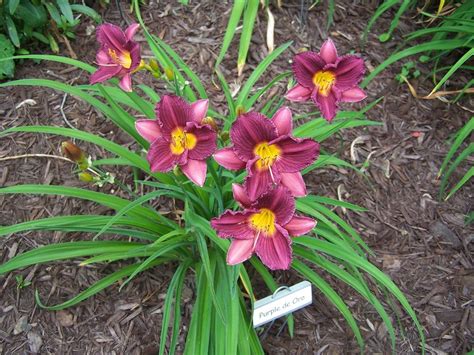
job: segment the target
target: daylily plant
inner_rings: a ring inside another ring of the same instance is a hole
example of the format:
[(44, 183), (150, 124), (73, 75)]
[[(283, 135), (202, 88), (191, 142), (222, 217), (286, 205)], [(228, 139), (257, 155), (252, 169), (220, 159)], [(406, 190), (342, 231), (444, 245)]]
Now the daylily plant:
[(332, 40), (328, 39), (323, 44), (319, 53), (308, 51), (297, 54), (293, 60), (293, 71), (298, 84), (287, 92), (286, 97), (289, 101), (303, 102), (311, 99), (319, 108), (324, 118), (329, 121), (332, 121), (336, 114), (340, 102), (357, 102), (366, 98), (366, 94), (358, 85), (365, 71), (363, 61), (360, 57), (353, 55), (338, 56), (336, 48)]
[(145, 139), (151, 143), (147, 156), (152, 172), (168, 172), (178, 165), (184, 174), (197, 185), (203, 186), (206, 178), (207, 170), (206, 159), (213, 154), (216, 148), (216, 133), (209, 124), (202, 124), (208, 109), (208, 100), (199, 100), (189, 105), (182, 97), (171, 95), (165, 95), (156, 105), (157, 120), (141, 119), (136, 121), (136, 129)]
[(90, 78), (90, 83), (93, 84), (105, 81), (113, 77), (120, 78), (119, 86), (125, 91), (132, 92), (131, 73), (139, 67), (141, 60), (140, 45), (133, 40), (134, 35), (140, 26), (136, 23), (132, 24), (124, 31), (117, 26), (107, 23), (98, 27), (97, 32), (97, 39), (101, 46), (96, 56), (96, 60), (99, 67), (96, 72), (94, 72)]
[(255, 112), (250, 112), (239, 116), (229, 132), (233, 146), (218, 151), (214, 156), (215, 160), (224, 167), (231, 170), (247, 169), (248, 175), (245, 181), (245, 188), (251, 200), (255, 200), (274, 185), (281, 183), (289, 189), (294, 196), (306, 196), (306, 187), (300, 171), (314, 162), (319, 155), (319, 144), (311, 139), (292, 138), (292, 114), (289, 108), (284, 107), (279, 109), (271, 120), (262, 114)]
[(227, 210), (220, 217), (212, 219), (211, 224), (221, 238), (233, 238), (232, 242), (227, 255), (227, 264), (234, 265), (243, 262), (251, 257), (255, 252), (265, 265), (272, 270), (283, 269), (288, 269), (292, 261), (291, 236), (299, 236), (309, 232), (315, 227), (316, 223), (312, 218), (295, 215), (295, 199), (287, 188), (280, 186), (267, 192), (253, 202), (241, 185), (233, 184), (233, 192), (234, 198), (244, 210), (236, 211)]

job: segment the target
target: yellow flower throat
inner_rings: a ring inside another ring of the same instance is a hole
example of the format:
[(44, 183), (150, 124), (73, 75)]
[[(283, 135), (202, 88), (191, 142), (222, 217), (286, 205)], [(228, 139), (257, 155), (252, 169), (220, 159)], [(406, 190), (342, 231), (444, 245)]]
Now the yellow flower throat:
[(256, 213), (252, 214), (249, 220), (251, 227), (258, 233), (262, 233), (267, 236), (272, 236), (276, 232), (275, 221), (275, 214), (270, 210), (266, 208), (262, 208)]
[(334, 83), (336, 78), (335, 74), (331, 71), (319, 71), (314, 74), (312, 80), (314, 84), (318, 89), (319, 93), (324, 96), (328, 96), (331, 89)]
[(126, 51), (120, 52), (118, 55), (115, 50), (108, 48), (108, 53), (110, 57), (114, 63), (120, 65), (124, 68), (129, 70), (132, 64), (132, 61), (130, 52)]
[(259, 157), (256, 163), (256, 168), (260, 171), (269, 169), (281, 154), (281, 149), (277, 145), (273, 144), (269, 145), (267, 142), (263, 142), (259, 144), (254, 148), (254, 154)]
[(181, 155), (186, 149), (191, 150), (195, 147), (197, 143), (197, 139), (195, 135), (191, 133), (187, 133), (180, 127), (176, 127), (171, 133), (171, 138), (170, 149), (173, 155)]

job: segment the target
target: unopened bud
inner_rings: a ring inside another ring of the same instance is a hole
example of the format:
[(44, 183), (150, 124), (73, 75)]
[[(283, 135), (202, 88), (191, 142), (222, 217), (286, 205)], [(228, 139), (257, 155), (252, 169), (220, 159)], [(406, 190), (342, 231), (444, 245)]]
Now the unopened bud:
[(218, 130), (218, 129), (217, 125), (215, 121), (212, 117), (208, 116), (208, 117), (203, 118), (201, 122), (202, 125), (209, 125), (213, 130), (217, 132)]
[(78, 147), (70, 141), (65, 141), (61, 143), (61, 150), (63, 155), (69, 159), (77, 163), (79, 163), (85, 159), (85, 155), (83, 151)]
[(149, 62), (149, 65), (151, 69), (155, 72), (159, 72), (160, 71), (158, 63), (155, 59), (151, 59)]
[(173, 172), (175, 176), (179, 176), (180, 174), (180, 170), (178, 165), (175, 165), (173, 169)]
[(299, 47), (301, 48), (298, 48), (297, 52), (300, 53), (302, 53), (308, 51), (308, 48), (303, 47)]
[(240, 105), (238, 105), (236, 109), (236, 113), (237, 117), (245, 113), (246, 111), (244, 106)]
[(79, 180), (89, 183), (94, 181), (94, 177), (89, 173), (85, 172), (81, 172), (78, 174)]
[(222, 132), (220, 135), (221, 140), (224, 142), (226, 142), (229, 138), (229, 132), (225, 131), (227, 132)]
[(174, 80), (174, 73), (172, 69), (168, 67), (167, 66), (164, 70), (166, 76), (169, 81)]

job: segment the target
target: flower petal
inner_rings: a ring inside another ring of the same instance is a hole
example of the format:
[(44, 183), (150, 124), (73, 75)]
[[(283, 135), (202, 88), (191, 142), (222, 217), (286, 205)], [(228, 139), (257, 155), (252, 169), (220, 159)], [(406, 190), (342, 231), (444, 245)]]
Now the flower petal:
[(159, 137), (153, 141), (148, 152), (147, 157), (152, 172), (167, 172), (171, 170), (180, 160), (182, 156), (172, 154), (170, 147), (170, 143), (163, 138), (164, 137)]
[(295, 86), (286, 93), (285, 98), (291, 101), (296, 102), (303, 102), (308, 101), (311, 97), (312, 91), (314, 90), (305, 87), (299, 84), (296, 84)]
[(277, 138), (277, 131), (275, 125), (265, 116), (256, 112), (250, 112), (239, 116), (233, 125), (230, 131), (230, 136), (234, 146), (234, 151), (240, 159), (247, 161), (254, 158), (254, 149), (257, 144), (264, 142), (268, 142), (276, 138)]
[(202, 187), (205, 181), (207, 172), (207, 165), (205, 160), (198, 160), (188, 159), (186, 164), (180, 165), (182, 172), (192, 181), (197, 185)]
[(264, 264), (272, 270), (284, 270), (289, 269), (292, 259), (291, 240), (286, 230), (278, 225), (276, 225), (277, 231), (272, 237), (268, 237), (260, 236), (257, 241), (255, 251)]
[(294, 215), (292, 219), (283, 227), (287, 230), (290, 236), (300, 236), (309, 233), (316, 225), (316, 221), (311, 218), (303, 216)]
[(132, 92), (132, 88), (131, 75), (128, 73), (126, 73), (121, 79), (119, 83), (120, 88), (125, 91), (128, 92)]
[(96, 61), (99, 66), (102, 65), (107, 65), (111, 63), (110, 57), (109, 56), (106, 51), (102, 50), (99, 50), (96, 55)]
[(341, 101), (346, 102), (358, 102), (366, 98), (367, 96), (365, 92), (361, 89), (357, 87), (354, 87), (354, 88), (343, 91), (341, 95)]
[(232, 240), (230, 247), (229, 247), (226, 260), (228, 265), (235, 265), (243, 262), (249, 259), (252, 255), (254, 251), (255, 244), (253, 238), (251, 239), (236, 239)]
[(338, 100), (334, 90), (331, 90), (327, 96), (321, 95), (316, 90), (312, 97), (313, 100), (321, 111), (323, 117), (329, 122), (331, 122), (335, 116), (338, 108)]
[(333, 41), (329, 38), (322, 44), (320, 51), (320, 56), (325, 60), (326, 64), (331, 64), (336, 62), (337, 56), (337, 50), (335, 46)]
[(158, 121), (160, 122), (163, 134), (167, 136), (170, 135), (173, 130), (178, 127), (184, 128), (187, 122), (191, 120), (191, 113), (190, 106), (185, 100), (180, 97), (173, 95), (164, 95), (158, 103), (157, 103), (155, 111), (156, 112)]
[(288, 188), (294, 197), (302, 197), (307, 195), (307, 192), (305, 183), (301, 173), (299, 171), (295, 173), (281, 173), (281, 184)]
[(232, 170), (239, 170), (245, 168), (245, 162), (240, 159), (234, 152), (233, 148), (229, 147), (230, 148), (225, 148), (220, 150), (216, 152), (213, 156), (217, 163), (227, 169)]
[(336, 65), (335, 73), (336, 77), (335, 86), (341, 91), (352, 88), (360, 82), (365, 71), (365, 68), (363, 59), (357, 56), (353, 55), (348, 55), (338, 58)]
[(209, 100), (205, 99), (200, 99), (202, 100), (198, 100), (195, 102), (191, 103), (192, 120), (197, 123), (200, 124), (203, 118), (206, 117), (208, 109), (209, 104)]
[(249, 208), (251, 204), (251, 201), (248, 196), (243, 186), (239, 184), (233, 183), (232, 186), (233, 195), (234, 199), (238, 202), (241, 207), (245, 208)]
[(298, 83), (306, 87), (311, 89), (314, 87), (313, 78), (314, 74), (318, 71), (323, 69), (326, 63), (322, 57), (318, 53), (307, 51), (295, 55), (293, 65), (292, 64), (293, 71)]
[(275, 220), (277, 224), (282, 225), (286, 225), (290, 221), (294, 214), (295, 210), (295, 199), (287, 188), (280, 185), (279, 186), (262, 195), (252, 206), (257, 209), (266, 208), (272, 211), (275, 215)]
[(153, 142), (156, 138), (161, 137), (161, 130), (159, 125), (157, 121), (156, 120), (144, 119), (140, 119), (135, 122), (136, 131), (137, 130), (139, 134), (149, 142)]
[(190, 159), (204, 160), (210, 156), (214, 153), (216, 149), (216, 145), (217, 135), (215, 131), (209, 126), (201, 126), (193, 122), (188, 122), (186, 126), (186, 133), (193, 134), (196, 138), (196, 144), (193, 148), (189, 150), (188, 155)]
[(254, 201), (260, 196), (272, 188), (273, 184), (278, 184), (280, 181), (280, 175), (277, 169), (272, 168), (261, 170), (258, 169), (256, 165), (258, 158), (255, 158), (247, 163), (248, 176), (246, 177), (244, 186), (250, 200)]
[(130, 45), (129, 53), (130, 51), (131, 61), (131, 65), (128, 71), (131, 72), (137, 68), (140, 65), (141, 59), (140, 45), (138, 43), (134, 42)]
[(319, 153), (319, 143), (309, 138), (301, 139), (303, 138), (296, 138), (288, 136), (283, 136), (270, 143), (277, 145), (281, 151), (280, 157), (276, 160), (275, 164), (280, 172), (289, 173), (297, 172), (307, 167), (315, 161)]
[(137, 30), (139, 29), (140, 25), (137, 23), (131, 23), (133, 24), (129, 25), (125, 31), (125, 36), (128, 41), (134, 40), (133, 39), (133, 38)]
[(100, 66), (90, 77), (90, 84), (94, 84), (96, 83), (103, 82), (115, 76), (121, 71), (121, 67), (117, 65), (113, 65), (115, 66)]
[(97, 39), (100, 44), (111, 48), (115, 50), (122, 51), (125, 44), (127, 40), (125, 35), (121, 28), (115, 25), (108, 23), (104, 23), (97, 28)]
[(291, 134), (292, 130), (292, 113), (290, 109), (288, 107), (284, 106), (279, 109), (274, 115), (272, 119), (272, 121), (276, 127), (279, 136), (284, 135)]
[(216, 230), (219, 237), (223, 238), (227, 238), (231, 237), (237, 239), (254, 239), (254, 231), (250, 228), (248, 220), (254, 212), (249, 210), (241, 211), (234, 211), (228, 210), (218, 217), (211, 220), (211, 224), (212, 228)]

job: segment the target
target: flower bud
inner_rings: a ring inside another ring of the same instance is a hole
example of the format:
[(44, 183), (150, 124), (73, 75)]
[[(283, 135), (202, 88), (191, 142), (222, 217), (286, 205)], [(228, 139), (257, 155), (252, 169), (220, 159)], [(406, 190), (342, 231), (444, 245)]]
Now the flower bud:
[(211, 126), (212, 129), (217, 132), (218, 130), (218, 129), (217, 125), (215, 121), (212, 117), (208, 116), (208, 117), (203, 118), (201, 122), (202, 125), (207, 125)]
[(94, 181), (94, 177), (90, 174), (86, 172), (81, 172), (78, 174), (79, 180), (89, 183)]
[(149, 61), (149, 65), (152, 70), (156, 72), (159, 72), (160, 71), (158, 63), (155, 59), (152, 59)]
[(171, 81), (172, 80), (174, 80), (174, 74), (173, 70), (169, 67), (165, 67), (167, 68), (164, 68), (165, 76), (166, 74), (167, 79)]
[(228, 131), (224, 132), (223, 131), (220, 135), (221, 140), (224, 142), (226, 142), (229, 138), (230, 136)]
[(81, 162), (85, 159), (85, 155), (83, 151), (78, 147), (70, 141), (65, 141), (61, 143), (61, 150), (63, 155), (69, 159), (77, 163)]
[(178, 165), (175, 165), (173, 169), (173, 172), (175, 176), (179, 176), (180, 174), (180, 169)]
[(240, 105), (239, 104), (236, 108), (236, 113), (237, 117), (245, 113), (246, 111), (244, 106)]

